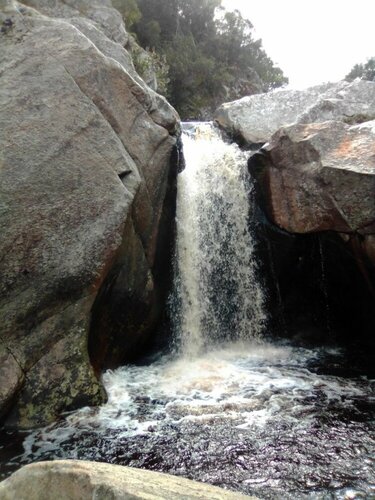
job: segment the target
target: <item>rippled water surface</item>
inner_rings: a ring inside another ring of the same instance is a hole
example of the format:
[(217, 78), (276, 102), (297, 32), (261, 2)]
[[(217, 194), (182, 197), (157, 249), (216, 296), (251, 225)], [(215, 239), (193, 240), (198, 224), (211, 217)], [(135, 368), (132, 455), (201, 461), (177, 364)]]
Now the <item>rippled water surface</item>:
[(12, 461), (16, 463), (55, 458), (74, 458), (96, 460), (173, 473), (265, 498), (276, 499), (314, 498), (329, 499), (375, 498), (374, 453), (375, 449), (373, 421), (374, 397), (372, 382), (363, 377), (350, 379), (317, 373), (328, 355), (332, 366), (340, 364), (340, 352), (335, 350), (310, 350), (280, 346), (236, 343), (227, 345), (194, 360), (163, 358), (148, 366), (129, 366), (105, 373), (104, 381), (109, 397), (108, 403), (99, 409), (84, 408), (68, 415), (59, 423), (30, 434), (25, 438), (23, 454)]

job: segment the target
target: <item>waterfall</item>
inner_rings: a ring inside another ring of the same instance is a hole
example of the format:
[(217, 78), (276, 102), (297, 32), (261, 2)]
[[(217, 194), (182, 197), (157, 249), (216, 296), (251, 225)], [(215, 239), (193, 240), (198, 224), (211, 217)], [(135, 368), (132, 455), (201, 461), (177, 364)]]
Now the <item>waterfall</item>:
[[(279, 343), (258, 342), (265, 325), (263, 293), (258, 281), (251, 221), (252, 192), (245, 155), (234, 145), (225, 144), (211, 124), (189, 125), (184, 134), (185, 169), (178, 177), (176, 288), (172, 313), (176, 313), (180, 353), (165, 353), (149, 363), (124, 366), (104, 373), (102, 378), (109, 400), (99, 408), (84, 407), (72, 412), (45, 428), (33, 430), (25, 436), (22, 450), (10, 462), (7, 441), (17, 442), (17, 437), (6, 436), (5, 446), (0, 442), (0, 451), (10, 468), (35, 461), (80, 458), (154, 470), (192, 478), (259, 498), (308, 499), (374, 498), (373, 381), (363, 376), (336, 376), (335, 373), (357, 373), (352, 357), (347, 359), (343, 351), (329, 346), (310, 349)], [(325, 264), (322, 259), (322, 278), (326, 277)]]
[(186, 166), (178, 178), (177, 215), (176, 283), (175, 292), (177, 304), (174, 311), (178, 341), (183, 355), (194, 357), (209, 345), (224, 341), (256, 339), (260, 337), (265, 324), (264, 295), (257, 278), (257, 268), (254, 256), (254, 241), (251, 231), (250, 199), (252, 191), (247, 165), (246, 155), (234, 144), (227, 144), (222, 140), (218, 131), (211, 123), (184, 124), (183, 147)]

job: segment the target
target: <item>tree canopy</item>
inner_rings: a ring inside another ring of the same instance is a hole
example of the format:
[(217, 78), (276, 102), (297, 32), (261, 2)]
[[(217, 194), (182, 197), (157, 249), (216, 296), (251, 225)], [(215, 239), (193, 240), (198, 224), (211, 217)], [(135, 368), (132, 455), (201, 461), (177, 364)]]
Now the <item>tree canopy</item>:
[(196, 119), (210, 117), (214, 109), (222, 102), (236, 99), (250, 94), (267, 91), (283, 85), (288, 82), (281, 69), (275, 66), (262, 47), (261, 40), (254, 39), (252, 23), (243, 18), (239, 11), (228, 12), (221, 5), (221, 0), (114, 0), (114, 4), (123, 14), (127, 26), (134, 34), (142, 47), (162, 57), (168, 68), (168, 84), (163, 86), (166, 96), (178, 111), (183, 119)]
[(345, 79), (349, 81), (353, 81), (354, 79), (359, 78), (363, 80), (375, 81), (375, 57), (371, 57), (373, 58), (368, 59), (365, 64), (358, 64), (354, 65), (350, 72), (346, 75)]

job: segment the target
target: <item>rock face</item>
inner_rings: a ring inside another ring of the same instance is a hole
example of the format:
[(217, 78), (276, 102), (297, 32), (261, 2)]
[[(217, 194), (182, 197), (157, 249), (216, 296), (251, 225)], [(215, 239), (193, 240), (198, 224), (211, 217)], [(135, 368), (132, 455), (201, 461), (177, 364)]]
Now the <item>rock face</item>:
[(254, 95), (224, 104), (217, 109), (214, 116), (217, 123), (232, 136), (241, 142), (247, 144), (264, 144), (279, 128), (298, 123), (313, 123), (331, 120), (337, 120), (352, 124), (375, 119), (375, 83), (356, 79), (354, 82), (341, 82), (316, 86), (305, 90), (282, 90), (258, 95)]
[[(90, 363), (87, 347), (90, 332), (94, 329), (91, 312), (94, 301), (100, 309), (98, 294), (104, 298), (103, 284), (110, 274), (112, 280), (126, 269), (128, 288), (122, 291), (129, 299), (127, 304), (142, 303), (146, 315), (142, 317), (143, 337), (149, 334), (157, 319), (156, 303), (161, 300), (153, 280), (159, 265), (169, 252), (159, 244), (160, 223), (170, 224), (163, 215), (168, 186), (173, 183), (172, 152), (176, 146), (178, 116), (164, 99), (148, 88), (135, 72), (130, 56), (124, 48), (127, 36), (119, 13), (111, 7), (110, 1), (66, 0), (29, 0), (24, 3), (0, 0), (0, 257), (0, 418), (8, 415), (7, 424), (25, 427), (53, 420), (60, 411), (103, 401), (104, 396)], [(119, 334), (126, 338), (133, 334), (126, 326), (127, 312), (125, 305)], [(101, 344), (118, 323), (117, 318), (107, 317), (108, 333), (102, 332)], [(125, 354), (120, 348), (115, 357), (119, 359)], [(124, 342), (130, 344), (138, 342), (139, 338)]]
[(254, 498), (190, 480), (165, 474), (102, 463), (79, 461), (54, 461), (36, 463), (24, 467), (0, 484), (0, 499), (5, 500), (48, 500), (52, 498), (58, 498), (62, 500), (88, 500), (95, 499), (106, 500), (145, 499), (149, 500), (166, 499), (186, 500), (190, 499), (237, 500)]
[(249, 159), (249, 167), (257, 182), (258, 190), (262, 206), (270, 220), (281, 228), (291, 233), (308, 233), (326, 231), (333, 231), (340, 234), (345, 241), (357, 240), (355, 253), (360, 251), (370, 274), (367, 281), (375, 283), (374, 267), (375, 209), (375, 121), (366, 122), (359, 125), (349, 126), (341, 122), (329, 121), (324, 123), (301, 124), (283, 128), (274, 134), (268, 143)]
[(265, 146), (250, 159), (250, 167), (255, 174), (261, 188), (268, 217), (283, 229), (293, 233), (306, 233), (330, 230), (343, 233), (357, 233), (365, 236), (375, 233), (375, 120), (364, 124), (350, 127), (341, 122), (330, 122), (295, 125), (283, 128), (276, 132)]
[(351, 341), (355, 331), (356, 339), (373, 347), (375, 323), (374, 305), (375, 301), (375, 125), (374, 121), (352, 126), (336, 121), (322, 123), (300, 124), (282, 128), (274, 134), (268, 143), (249, 159), (249, 168), (255, 178), (259, 202), (269, 221), (281, 230), (272, 231), (269, 226), (264, 227), (262, 237), (268, 239), (268, 246), (266, 260), (273, 273), (270, 277), (270, 288), (275, 287), (275, 279), (278, 284), (278, 297), (273, 298), (280, 301), (285, 329), (290, 331), (295, 325), (302, 331), (308, 324), (320, 329), (324, 328), (330, 333), (337, 329)]

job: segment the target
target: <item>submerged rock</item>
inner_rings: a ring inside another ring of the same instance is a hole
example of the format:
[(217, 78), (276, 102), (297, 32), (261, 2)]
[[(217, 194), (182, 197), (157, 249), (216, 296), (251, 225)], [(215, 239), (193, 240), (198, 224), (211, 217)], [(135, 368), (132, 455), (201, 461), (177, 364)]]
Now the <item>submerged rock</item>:
[(353, 82), (342, 81), (315, 86), (305, 90), (280, 90), (268, 93), (248, 96), (236, 101), (223, 104), (216, 111), (214, 117), (216, 122), (232, 136), (237, 140), (246, 144), (264, 144), (279, 128), (298, 123), (304, 123), (323, 122), (329, 120), (339, 120), (351, 124), (358, 123), (375, 119), (375, 82), (357, 80)]
[(255, 498), (183, 478), (146, 470), (142, 470), (103, 463), (80, 461), (67, 461), (41, 462), (25, 466), (0, 484), (0, 498), (4, 500), (48, 500), (52, 498), (58, 498), (62, 500), (111, 499), (115, 500), (136, 499), (185, 499), (237, 500)]
[[(157, 253), (160, 222), (168, 226), (163, 213), (170, 178), (172, 152), (176, 145), (178, 116), (165, 100), (147, 87), (135, 72), (130, 56), (123, 47), (128, 38), (119, 13), (108, 2), (29, 0), (24, 3), (4, 1), (0, 3), (0, 198), (0, 317), (0, 417), (8, 416), (7, 424), (25, 427), (53, 420), (59, 412), (87, 404), (97, 404), (104, 400), (104, 394), (91, 366), (87, 349), (93, 304), (109, 272), (119, 274), (125, 264), (128, 273), (138, 274), (137, 288), (123, 292), (132, 295), (147, 295), (148, 306), (153, 312), (143, 332), (143, 339), (149, 334), (156, 321), (155, 303), (161, 300), (154, 288), (154, 275), (167, 250)], [(121, 333), (125, 338), (132, 334), (127, 331), (125, 307)], [(117, 318), (107, 318), (109, 333), (113, 322), (118, 326)], [(125, 354), (121, 348), (116, 360)]]

